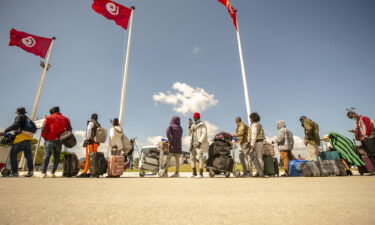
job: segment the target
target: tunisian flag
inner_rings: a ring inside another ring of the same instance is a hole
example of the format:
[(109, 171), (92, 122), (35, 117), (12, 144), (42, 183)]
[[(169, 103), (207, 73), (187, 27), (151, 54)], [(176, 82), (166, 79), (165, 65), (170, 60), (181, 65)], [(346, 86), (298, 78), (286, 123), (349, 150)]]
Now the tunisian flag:
[(95, 12), (102, 15), (106, 18), (110, 20), (114, 20), (116, 24), (122, 27), (126, 30), (128, 26), (128, 22), (131, 14), (133, 10), (124, 6), (109, 0), (94, 0), (92, 6)]
[(233, 8), (233, 5), (232, 7), (229, 0), (217, 0), (221, 3), (226, 6), (227, 9), (229, 14), (231, 17), (236, 30), (238, 30), (237, 22), (237, 18), (236, 14), (237, 10)]
[(47, 38), (42, 37), (33, 35), (13, 29), (11, 29), (10, 34), (10, 39), (9, 46), (17, 46), (28, 52), (32, 53), (43, 58), (45, 58), (51, 43), (53, 39)]

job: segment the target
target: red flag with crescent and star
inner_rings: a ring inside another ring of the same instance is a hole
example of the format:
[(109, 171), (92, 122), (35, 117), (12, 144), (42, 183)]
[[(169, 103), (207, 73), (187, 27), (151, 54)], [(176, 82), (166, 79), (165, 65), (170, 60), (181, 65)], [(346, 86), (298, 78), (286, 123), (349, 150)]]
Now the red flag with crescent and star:
[(17, 46), (21, 48), (26, 51), (41, 57), (41, 58), (45, 58), (49, 48), (53, 39), (49, 38), (46, 38), (29, 34), (24, 32), (18, 31), (15, 29), (11, 29), (10, 34), (10, 39), (9, 46)]
[(233, 6), (231, 5), (229, 0), (217, 0), (221, 3), (226, 6), (227, 9), (229, 14), (231, 17), (236, 30), (238, 30), (237, 22), (237, 18), (236, 14), (237, 10), (233, 8)]
[(128, 27), (128, 22), (132, 12), (132, 9), (124, 6), (115, 2), (108, 0), (94, 0), (92, 6), (93, 10), (99, 14), (103, 15), (106, 19), (113, 20), (116, 24), (120, 26), (126, 30)]

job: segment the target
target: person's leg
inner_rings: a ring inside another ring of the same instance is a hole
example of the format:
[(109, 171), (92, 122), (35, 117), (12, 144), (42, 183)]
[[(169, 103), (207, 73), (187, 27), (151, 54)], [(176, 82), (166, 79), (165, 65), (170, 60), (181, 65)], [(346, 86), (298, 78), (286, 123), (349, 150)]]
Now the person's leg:
[(309, 159), (312, 161), (317, 161), (317, 154), (318, 154), (317, 150), (317, 146), (316, 146), (312, 144), (307, 144), (307, 148), (309, 155)]
[(176, 170), (175, 174), (179, 174), (180, 160), (181, 154), (177, 153), (175, 155), (176, 169)]
[(50, 159), (50, 158), (52, 154), (52, 145), (50, 141), (46, 141), (44, 145), (44, 155), (42, 169), (42, 174), (46, 174)]
[(203, 151), (201, 149), (197, 149), (197, 157), (199, 161), (199, 166), (200, 170), (199, 170), (200, 172), (199, 173), (200, 177), (203, 177), (204, 161), (203, 163)]
[(33, 164), (33, 162), (31, 150), (31, 141), (24, 141), (22, 142), (24, 155), (26, 159), (27, 163), (27, 164), (29, 175), (32, 175), (34, 167)]
[(252, 160), (249, 154), (247, 154), (245, 158), (246, 161), (247, 159), (247, 166), (249, 174), (251, 177), (253, 174), (253, 165)]
[(362, 141), (363, 145), (364, 145), (364, 149), (367, 154), (368, 157), (371, 161), (374, 166), (375, 166), (375, 138), (371, 138), (373, 139), (368, 139), (364, 141)]
[(89, 169), (90, 162), (88, 161), (90, 161), (89, 156), (90, 151), (91, 153), (90, 149), (92, 148), (92, 144), (87, 144), (86, 149), (86, 155), (85, 164), (84, 168), (83, 173), (87, 174), (87, 173)]
[(289, 162), (288, 157), (288, 152), (286, 151), (280, 151), (280, 161), (283, 161), (283, 166), (285, 171), (285, 175), (288, 175), (288, 166)]
[[(255, 150), (257, 154), (262, 170), (262, 175), (263, 173), (264, 164), (263, 159), (263, 142), (257, 142), (255, 145)], [(258, 173), (260, 176), (259, 170)]]
[(60, 159), (60, 157), (62, 145), (60, 141), (54, 141), (54, 148), (53, 152), (54, 158), (54, 162), (52, 170), (52, 174), (55, 174), (56, 170), (57, 170)]
[(251, 151), (249, 154), (251, 158), (252, 162), (255, 166), (256, 170), (257, 171), (256, 176), (264, 176), (263, 169), (259, 160), (259, 158), (256, 151), (254, 150), (255, 151)]
[(18, 174), (18, 165), (17, 154), (22, 150), (21, 145), (23, 143), (17, 143), (12, 146), (10, 152), (10, 157), (12, 173), (14, 174)]
[(248, 174), (248, 170), (247, 165), (245, 158), (245, 154), (241, 148), (240, 150), (239, 157), (241, 165), (242, 165), (244, 175), (247, 175)]
[(197, 176), (196, 164), (197, 158), (196, 160), (197, 152), (195, 148), (193, 148), (190, 153), (191, 166), (193, 171), (193, 177), (196, 176)]
[(168, 171), (170, 163), (171, 157), (172, 157), (172, 153), (169, 152), (167, 155), (166, 164), (165, 169), (165, 173), (167, 177), (168, 175)]

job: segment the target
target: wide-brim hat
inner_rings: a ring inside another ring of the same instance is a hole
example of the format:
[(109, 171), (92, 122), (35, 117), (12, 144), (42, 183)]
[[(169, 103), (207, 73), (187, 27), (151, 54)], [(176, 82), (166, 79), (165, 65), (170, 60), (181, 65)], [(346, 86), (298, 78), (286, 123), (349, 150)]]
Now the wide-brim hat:
[(21, 114), (26, 114), (27, 113), (24, 107), (19, 107), (16, 109), (16, 113)]

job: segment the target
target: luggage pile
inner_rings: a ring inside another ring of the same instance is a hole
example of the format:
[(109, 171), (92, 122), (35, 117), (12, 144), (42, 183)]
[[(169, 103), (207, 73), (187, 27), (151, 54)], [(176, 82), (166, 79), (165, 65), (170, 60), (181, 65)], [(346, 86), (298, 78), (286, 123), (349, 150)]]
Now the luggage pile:
[[(151, 146), (143, 147), (141, 150), (139, 165), (140, 172), (139, 173), (140, 177), (144, 177), (146, 175), (146, 171), (151, 171), (152, 175), (156, 175), (157, 173), (161, 178), (164, 174), (166, 161), (166, 154), (169, 150), (169, 146), (170, 146), (169, 142), (163, 140), (156, 146)], [(174, 164), (172, 160), (169, 165), (171, 166), (175, 166), (175, 162)]]
[(214, 177), (217, 175), (223, 174), (228, 178), (232, 172), (236, 178), (237, 177), (240, 176), (240, 172), (238, 170), (234, 170), (234, 161), (231, 155), (231, 150), (233, 149), (232, 142), (233, 138), (231, 134), (225, 132), (221, 132), (215, 135), (214, 141), (209, 147), (208, 158), (206, 162), (206, 170), (209, 171), (209, 176)]
[(303, 162), (300, 164), (302, 175), (306, 177), (316, 177), (339, 176), (345, 176), (347, 175), (346, 170), (344, 165), (341, 161), (340, 157), (337, 151), (328, 151), (324, 152), (321, 152), (320, 158), (318, 162), (307, 161)]

